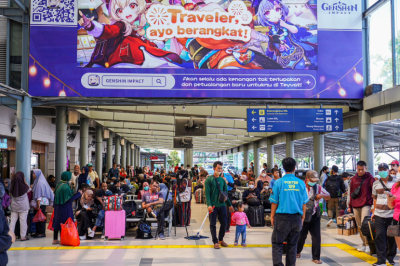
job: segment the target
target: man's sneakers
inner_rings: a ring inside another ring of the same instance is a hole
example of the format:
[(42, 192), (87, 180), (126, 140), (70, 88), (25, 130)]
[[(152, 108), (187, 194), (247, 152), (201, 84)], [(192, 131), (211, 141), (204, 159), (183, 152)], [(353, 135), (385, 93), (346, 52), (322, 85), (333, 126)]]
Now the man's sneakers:
[(160, 232), (159, 236), (158, 236), (160, 240), (165, 240), (165, 236), (161, 233)]
[(394, 265), (393, 266), (395, 265), (395, 262), (394, 261), (390, 262), (388, 261), (389, 266), (390, 265)]
[(322, 216), (328, 216), (327, 212), (325, 210), (322, 214)]
[(384, 262), (383, 264), (379, 263), (374, 263), (373, 266), (386, 266), (386, 265)]
[(86, 240), (86, 236), (84, 234), (83, 236), (79, 236), (80, 240)]
[(88, 236), (92, 238), (93, 238), (95, 234), (95, 232), (89, 228), (88, 229)]
[(326, 225), (328, 227), (330, 227), (331, 224), (335, 222), (334, 221), (333, 219), (330, 219)]
[(104, 239), (105, 237), (105, 235), (103, 235), (102, 234), (101, 239)]
[(360, 252), (365, 252), (366, 248), (366, 246), (361, 246), (356, 250)]
[(370, 253), (370, 248), (371, 247), (367, 246), (365, 248), (365, 253)]

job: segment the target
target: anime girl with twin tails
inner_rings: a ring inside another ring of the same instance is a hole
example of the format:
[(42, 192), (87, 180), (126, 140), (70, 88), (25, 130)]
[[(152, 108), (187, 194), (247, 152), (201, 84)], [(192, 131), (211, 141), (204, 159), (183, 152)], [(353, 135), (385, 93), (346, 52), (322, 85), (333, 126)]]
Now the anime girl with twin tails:
[(137, 67), (150, 68), (160, 67), (165, 68), (180, 68), (175, 63), (181, 64), (181, 58), (176, 54), (172, 52), (163, 50), (157, 47), (156, 43), (149, 41), (144, 37), (145, 33), (144, 28), (146, 24), (145, 12), (149, 4), (144, 0), (103, 0), (107, 8), (111, 22), (109, 25), (105, 25), (86, 17), (81, 11), (79, 11), (81, 18), (78, 23), (85, 28), (89, 34), (98, 39), (90, 61), (85, 67), (91, 67), (95, 65), (106, 67), (116, 67), (133, 68)]
[(317, 45), (309, 41), (313, 35), (304, 28), (296, 26), (286, 20), (289, 13), (288, 7), (279, 0), (262, 0), (258, 5), (257, 18), (260, 25), (270, 28), (268, 34), (271, 38), (272, 37), (265, 55), (271, 58), (284, 68), (293, 69), (317, 69)]

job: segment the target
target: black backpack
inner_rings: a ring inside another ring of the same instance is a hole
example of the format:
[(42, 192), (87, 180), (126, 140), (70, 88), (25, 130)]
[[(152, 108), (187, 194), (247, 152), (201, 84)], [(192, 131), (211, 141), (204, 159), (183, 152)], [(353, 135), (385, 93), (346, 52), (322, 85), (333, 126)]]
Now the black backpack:
[(325, 189), (329, 192), (331, 197), (334, 198), (338, 198), (340, 191), (339, 177), (336, 175), (332, 176), (329, 176), (326, 181), (325, 185)]

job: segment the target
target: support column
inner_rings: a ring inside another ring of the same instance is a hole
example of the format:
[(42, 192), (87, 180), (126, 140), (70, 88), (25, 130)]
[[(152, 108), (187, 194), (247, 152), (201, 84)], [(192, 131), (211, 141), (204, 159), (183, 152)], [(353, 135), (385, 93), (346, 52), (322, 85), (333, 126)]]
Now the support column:
[(108, 170), (113, 167), (113, 134), (110, 130), (109, 139), (107, 139), (107, 158), (106, 162), (107, 162), (106, 166), (106, 170), (108, 174)]
[(286, 157), (290, 157), (294, 158), (294, 148), (293, 133), (286, 133)]
[(131, 165), (132, 167), (136, 167), (135, 158), (135, 147), (133, 143), (131, 143), (131, 146), (133, 145), (133, 148), (131, 147)]
[(313, 137), (314, 155), (314, 170), (318, 172), (322, 169), (325, 163), (324, 145), (324, 135), (319, 133), (313, 133)]
[(367, 165), (368, 173), (369, 171), (373, 176), (374, 174), (374, 138), (373, 125), (371, 122), (371, 114), (367, 111), (359, 111), (359, 142), (360, 160), (365, 161)]
[(67, 159), (66, 161), (67, 153), (67, 107), (59, 106), (56, 109), (56, 143), (55, 166), (55, 172), (56, 184), (61, 180), (61, 174), (66, 171), (67, 165), (66, 167)]
[(267, 141), (267, 163), (269, 168), (272, 169), (274, 166), (274, 146), (271, 138), (268, 138)]
[(120, 158), (121, 151), (120, 153), (121, 149), (121, 141), (120, 136), (116, 135), (115, 136), (115, 163), (118, 164), (116, 165), (121, 164), (121, 156)]
[(87, 165), (88, 163), (88, 149), (89, 141), (88, 143), (89, 135), (89, 119), (87, 118), (81, 118), (80, 121), (80, 153), (79, 151), (80, 157), (80, 166), (82, 167)]
[(167, 165), (167, 156), (169, 155), (165, 155), (164, 162), (164, 167), (166, 174), (168, 170)]
[(127, 160), (126, 158), (126, 163), (127, 167), (130, 166), (132, 166), (131, 161), (131, 149), (130, 147), (131, 143), (130, 142), (126, 142), (126, 151), (127, 157), (126, 155)]
[(185, 169), (188, 164), (192, 167), (193, 167), (193, 150), (192, 148), (188, 148), (186, 149), (185, 150), (185, 161), (184, 165)]
[(16, 172), (21, 171), (24, 173), (25, 177), (27, 183), (30, 184), (30, 165), (31, 161), (32, 129), (32, 99), (26, 96), (24, 96), (23, 102), (17, 101), (17, 122), (16, 137), (16, 141), (15, 162)]
[(103, 127), (99, 125), (97, 125), (96, 128), (95, 137), (96, 141), (95, 152), (95, 168), (97, 173), (99, 177), (100, 183), (103, 179), (102, 173), (103, 165), (102, 155), (103, 149), (103, 137), (102, 133)]
[(248, 168), (248, 160), (249, 162), (248, 158), (249, 160), (248, 155), (248, 146), (249, 145), (245, 144), (243, 146), (243, 168)]
[(126, 169), (126, 140), (124, 144), (125, 145), (121, 145), (121, 166)]
[(254, 141), (253, 144), (254, 162), (254, 174), (257, 179), (260, 174), (260, 166), (259, 149), (259, 143), (256, 141)]
[(343, 150), (343, 160), (342, 158), (343, 162), (343, 172), (347, 171), (346, 170), (346, 161), (345, 150)]

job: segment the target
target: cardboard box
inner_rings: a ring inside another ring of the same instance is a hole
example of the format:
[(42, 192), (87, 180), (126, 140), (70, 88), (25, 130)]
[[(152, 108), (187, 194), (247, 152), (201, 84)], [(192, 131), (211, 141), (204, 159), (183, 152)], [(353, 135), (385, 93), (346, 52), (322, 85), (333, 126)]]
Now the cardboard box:
[(54, 209), (54, 207), (52, 206), (46, 206), (46, 213), (52, 213)]
[(46, 223), (49, 223), (52, 215), (52, 213), (47, 213), (46, 216)]
[(341, 228), (342, 227), (344, 227), (346, 229), (350, 229), (356, 227), (355, 219), (354, 216), (346, 215), (341, 216), (337, 217), (337, 226)]
[(342, 228), (338, 228), (338, 235), (341, 235), (348, 236), (357, 234), (357, 227), (353, 227), (355, 228), (348, 229)]

